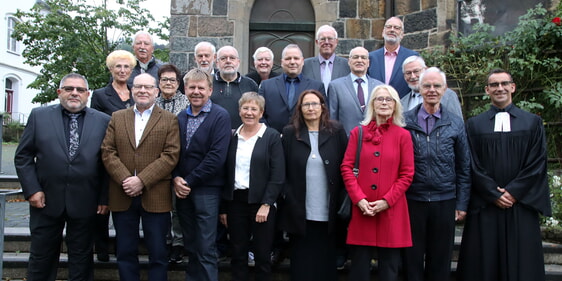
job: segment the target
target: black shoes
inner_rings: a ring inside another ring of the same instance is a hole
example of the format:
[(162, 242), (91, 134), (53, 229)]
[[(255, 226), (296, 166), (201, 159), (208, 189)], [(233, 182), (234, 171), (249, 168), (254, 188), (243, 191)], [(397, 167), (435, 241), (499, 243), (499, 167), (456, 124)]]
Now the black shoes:
[(170, 253), (169, 262), (171, 263), (175, 263), (179, 264), (183, 262), (184, 252), (184, 250), (182, 246), (173, 246)]

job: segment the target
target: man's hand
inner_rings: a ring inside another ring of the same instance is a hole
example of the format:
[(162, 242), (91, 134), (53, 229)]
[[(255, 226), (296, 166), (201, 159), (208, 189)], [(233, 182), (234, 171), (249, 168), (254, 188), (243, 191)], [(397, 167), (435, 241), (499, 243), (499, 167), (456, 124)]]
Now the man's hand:
[(186, 181), (181, 177), (175, 177), (173, 180), (173, 185), (175, 193), (178, 198), (184, 199), (190, 194), (191, 188), (188, 186)]
[(97, 214), (102, 215), (106, 215), (109, 211), (109, 207), (106, 205), (98, 205), (97, 210)]
[(465, 216), (466, 216), (467, 212), (459, 210), (456, 210), (455, 213), (455, 221), (460, 221), (464, 220)]
[(227, 219), (227, 215), (226, 213), (224, 214), (219, 214), (219, 219), (220, 223), (224, 225), (227, 229), (228, 227)]
[(504, 209), (512, 207), (516, 202), (516, 199), (507, 191), (503, 188), (497, 187), (497, 190), (502, 193), (504, 193), (495, 201), (495, 205), (499, 207), (500, 208)]
[(40, 191), (39, 191), (30, 196), (28, 200), (31, 206), (37, 208), (43, 208), (46, 206), (45, 201), (45, 196), (44, 192)]
[(124, 191), (128, 196), (133, 197), (139, 196), (142, 194), (142, 190), (144, 186), (144, 185), (140, 179), (136, 176), (132, 176), (123, 180), (122, 186)]
[(267, 221), (267, 218), (270, 210), (270, 206), (265, 204), (262, 204), (258, 210), (255, 219), (257, 223), (262, 223)]

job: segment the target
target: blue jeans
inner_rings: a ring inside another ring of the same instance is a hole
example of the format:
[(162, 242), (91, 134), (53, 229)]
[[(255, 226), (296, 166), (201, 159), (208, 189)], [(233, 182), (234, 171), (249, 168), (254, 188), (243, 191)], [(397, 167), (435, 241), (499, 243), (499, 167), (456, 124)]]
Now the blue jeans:
[(184, 247), (188, 255), (189, 259), (186, 269), (186, 280), (209, 281), (218, 281), (218, 259), (216, 245), (217, 224), (220, 200), (220, 189), (211, 187), (197, 187), (205, 190), (192, 190), (191, 194), (185, 199), (181, 199), (177, 198), (176, 205), (178, 214), (184, 237)]
[(128, 210), (120, 212), (113, 212), (113, 221), (116, 232), (116, 254), (120, 279), (122, 281), (135, 281), (140, 280), (140, 267), (138, 259), (138, 248), (140, 239), (139, 234), (139, 224), (141, 217), (144, 237), (144, 241), (149, 253), (149, 263), (148, 280), (168, 280), (167, 276), (168, 258), (166, 243), (166, 238), (170, 224), (170, 216), (169, 212), (159, 213), (146, 212), (142, 206), (141, 197), (134, 197)]

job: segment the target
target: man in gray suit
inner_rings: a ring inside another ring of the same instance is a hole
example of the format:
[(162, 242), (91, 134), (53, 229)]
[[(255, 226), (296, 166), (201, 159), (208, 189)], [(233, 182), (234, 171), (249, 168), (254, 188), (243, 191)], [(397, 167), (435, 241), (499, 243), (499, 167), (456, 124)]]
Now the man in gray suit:
[(110, 117), (104, 113), (86, 107), (90, 93), (87, 81), (82, 75), (71, 73), (62, 78), (57, 92), (61, 104), (33, 109), (16, 151), (14, 162), (25, 198), (29, 201), (31, 241), (27, 280), (55, 280), (56, 276), (64, 228), (66, 227), (66, 241), (68, 253), (68, 280), (93, 280), (93, 261), (92, 246), (96, 214), (106, 214), (108, 210), (107, 175), (102, 163), (100, 148)]
[[(402, 71), (405, 79), (411, 91), (400, 99), (405, 112), (414, 108), (424, 101), (419, 92), (419, 80), (420, 76), (427, 68), (426, 64), (422, 57), (414, 55), (405, 59), (402, 65)], [(440, 104), (450, 112), (462, 118), (463, 118), (461, 106), (457, 94), (451, 89), (447, 88), (442, 98)]]
[(334, 80), (329, 84), (328, 93), (328, 101), (331, 119), (340, 121), (348, 135), (351, 129), (357, 126), (364, 118), (363, 113), (371, 93), (376, 86), (384, 84), (382, 82), (370, 77), (366, 74), (369, 67), (369, 53), (364, 47), (356, 47), (350, 51), (348, 64), (351, 71), (349, 75)]
[(325, 90), (327, 88), (331, 80), (345, 76), (351, 72), (346, 59), (341, 57), (337, 57), (335, 53), (338, 42), (338, 38), (337, 31), (332, 26), (324, 25), (318, 29), (315, 42), (318, 47), (319, 52), (318, 56), (308, 58), (304, 60), (304, 64), (302, 74), (307, 77), (315, 80), (323, 82)]

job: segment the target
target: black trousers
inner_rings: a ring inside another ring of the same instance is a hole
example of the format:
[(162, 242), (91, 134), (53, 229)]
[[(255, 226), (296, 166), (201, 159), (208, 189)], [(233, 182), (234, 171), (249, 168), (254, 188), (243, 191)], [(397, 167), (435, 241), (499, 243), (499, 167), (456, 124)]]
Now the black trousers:
[(398, 280), (400, 264), (401, 264), (401, 250), (404, 248), (387, 248), (367, 246), (351, 245), (351, 265), (349, 277), (350, 281), (371, 281), (370, 272), (370, 262), (373, 256), (373, 250), (377, 249), (378, 255), (378, 270), (379, 278), (376, 280), (387, 281), (394, 281)]
[(408, 200), (413, 246), (405, 249), (404, 262), (405, 271), (408, 281), (439, 281), (450, 280), (451, 272), (451, 260), (454, 241), (455, 221), (455, 212), (456, 204), (455, 199), (441, 201), (427, 202)]
[(59, 260), (61, 245), (63, 238), (63, 230), (66, 224), (66, 236), (65, 240), (68, 251), (68, 280), (93, 280), (93, 258), (92, 249), (93, 243), (94, 215), (82, 218), (71, 218), (64, 211), (61, 216), (55, 217), (44, 215), (41, 210), (30, 206), (30, 221), (31, 241), (27, 280), (55, 281)]
[(267, 281), (271, 280), (271, 260), (270, 255), (272, 248), (275, 227), (276, 211), (275, 206), (271, 206), (266, 223), (256, 223), (256, 213), (262, 204), (248, 204), (248, 190), (235, 190), (233, 201), (228, 203), (227, 218), (228, 226), (232, 248), (232, 257), (231, 261), (233, 281), (243, 281), (250, 280), (249, 276), (248, 259), (248, 252), (250, 248), (250, 241), (252, 241), (252, 250), (254, 254), (255, 264), (255, 281)]
[(291, 235), (290, 239), (291, 241), (291, 264), (290, 272), (292, 281), (333, 281), (337, 280), (336, 259), (336, 234), (328, 232), (328, 222), (306, 221), (306, 234), (302, 236)]

